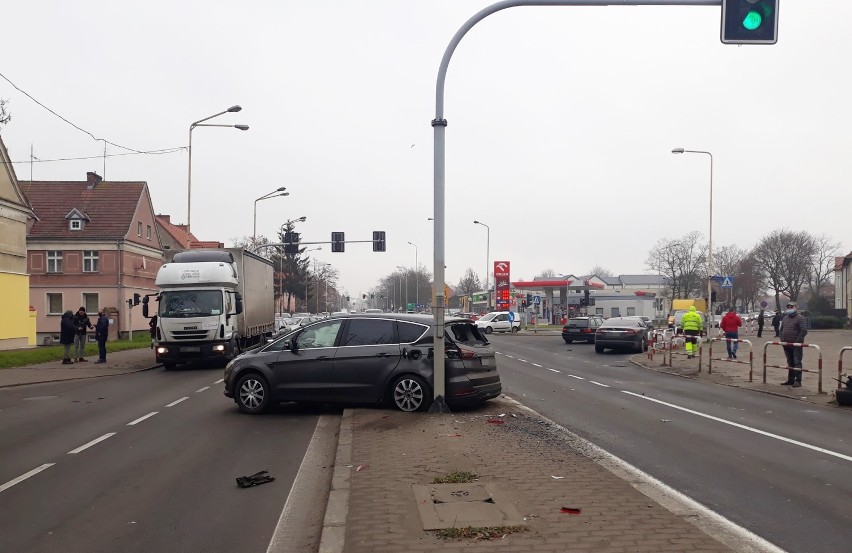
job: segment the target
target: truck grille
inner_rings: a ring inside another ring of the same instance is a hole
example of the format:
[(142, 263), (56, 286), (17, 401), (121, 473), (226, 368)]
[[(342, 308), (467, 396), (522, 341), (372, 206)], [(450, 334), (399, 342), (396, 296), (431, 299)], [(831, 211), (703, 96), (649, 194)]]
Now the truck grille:
[(191, 330), (189, 331), (174, 331), (172, 332), (174, 340), (202, 340), (208, 337), (208, 331)]

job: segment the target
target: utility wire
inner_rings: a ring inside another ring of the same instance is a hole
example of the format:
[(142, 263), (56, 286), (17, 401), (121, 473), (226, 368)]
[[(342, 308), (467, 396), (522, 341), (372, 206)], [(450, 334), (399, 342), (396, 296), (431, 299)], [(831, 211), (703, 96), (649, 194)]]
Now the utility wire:
[[(143, 151), (120, 145), (105, 139), (96, 137), (94, 134), (80, 127), (67, 119), (42, 103), (36, 99), (24, 90), (19, 87), (4, 75), (0, 72), (1, 77), (17, 90), (26, 96), (38, 105), (76, 129), (88, 135), (96, 141), (101, 141), (119, 148), (138, 154), (161, 153), (166, 153), (162, 150), (148, 151)], [(171, 148), (167, 149), (176, 151), (182, 148)], [(105, 156), (96, 156), (100, 158)]]
[[(175, 153), (187, 149), (184, 147), (178, 147), (169, 149), (135, 152), (127, 152), (111, 154), (91, 156), (46, 159), (34, 158), (31, 162), (38, 163), (81, 160), (96, 159), (101, 159), (104, 157), (112, 157), (134, 155), (144, 154), (155, 155), (159, 155)], [(31, 163), (30, 159), (25, 161), (12, 161), (8, 162), (2, 161), (2, 163), (11, 164), (26, 164)]]

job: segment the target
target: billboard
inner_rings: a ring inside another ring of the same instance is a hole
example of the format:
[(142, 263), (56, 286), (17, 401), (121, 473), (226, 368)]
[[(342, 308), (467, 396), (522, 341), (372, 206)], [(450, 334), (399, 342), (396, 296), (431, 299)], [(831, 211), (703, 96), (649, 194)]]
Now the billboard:
[(495, 282), (495, 300), (496, 310), (501, 311), (508, 311), (511, 307), (511, 302), (510, 291), (511, 287), (510, 276), (510, 261), (495, 261), (493, 271)]

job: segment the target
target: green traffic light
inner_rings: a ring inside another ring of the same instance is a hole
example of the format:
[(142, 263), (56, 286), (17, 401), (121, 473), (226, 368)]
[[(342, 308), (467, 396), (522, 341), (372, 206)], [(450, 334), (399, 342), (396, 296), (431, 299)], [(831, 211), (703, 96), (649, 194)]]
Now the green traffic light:
[(762, 23), (762, 17), (760, 13), (752, 10), (748, 12), (746, 16), (743, 20), (743, 26), (748, 30), (755, 30), (759, 28)]

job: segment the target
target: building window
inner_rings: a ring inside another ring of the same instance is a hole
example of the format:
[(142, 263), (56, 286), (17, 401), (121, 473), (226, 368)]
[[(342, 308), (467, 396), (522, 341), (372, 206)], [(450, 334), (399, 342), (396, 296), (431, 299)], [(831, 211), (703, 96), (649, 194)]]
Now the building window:
[(47, 311), (49, 315), (61, 315), (63, 312), (62, 297), (62, 293), (47, 293)]
[(47, 251), (47, 273), (62, 273), (62, 251)]
[(99, 309), (99, 293), (83, 293), (83, 304), (86, 310), (87, 314), (96, 314)]
[(635, 316), (635, 307), (627, 307), (627, 316)]
[(142, 235), (142, 224), (143, 223), (139, 222), (137, 224), (137, 236), (141, 237)]
[(83, 272), (98, 272), (99, 268), (99, 251), (93, 251), (83, 250)]
[(73, 219), (69, 221), (69, 229), (73, 231), (77, 231), (82, 230), (82, 221), (78, 219)]
[(603, 315), (604, 313), (604, 309), (602, 308), (596, 308), (596, 310), (595, 314), (598, 315)]
[(150, 225), (147, 225), (146, 228), (146, 238), (149, 240), (151, 240), (151, 231), (152, 229)]

